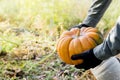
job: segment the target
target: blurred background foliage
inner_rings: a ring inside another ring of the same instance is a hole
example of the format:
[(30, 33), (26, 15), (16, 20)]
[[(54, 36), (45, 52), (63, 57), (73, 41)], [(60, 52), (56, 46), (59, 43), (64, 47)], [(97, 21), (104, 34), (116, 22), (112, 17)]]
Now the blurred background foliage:
[[(32, 28), (43, 28), (41, 29), (48, 27), (48, 28), (52, 28), (52, 27), (56, 28), (56, 26), (61, 25), (65, 28), (67, 28), (75, 25), (81, 22), (85, 17), (87, 13), (89, 7), (92, 1), (93, 0), (88, 1), (88, 0), (81, 1), (83, 0), (70, 0), (72, 1), (66, 0), (48, 0), (50, 1), (44, 0), (37, 0), (33, 1), (29, 0), (8, 0), (0, 0), (0, 20), (1, 22), (6, 21), (12, 26), (17, 27)], [(120, 7), (118, 4), (119, 2), (118, 0), (114, 0), (107, 11), (106, 12), (106, 13), (102, 19), (99, 24), (99, 27), (105, 26), (109, 27), (113, 26), (114, 23), (119, 15), (119, 11), (120, 11), (119, 7)]]
[[(37, 0), (33, 1), (29, 0), (9, 0), (0, 0), (0, 23), (1, 41), (2, 41), (1, 44), (3, 51), (5, 51), (10, 52), (16, 45), (17, 43), (17, 47), (22, 43), (32, 34), (33, 34), (34, 40), (36, 35), (40, 36), (39, 40), (44, 42), (45, 41), (50, 42), (50, 40), (52, 44), (54, 42), (57, 40), (52, 41), (53, 38), (58, 38), (58, 37), (64, 30), (81, 22), (84, 18), (88, 9), (89, 5), (91, 1), (89, 3), (87, 0), (83, 1), (75, 0), (68, 1), (70, 0), (48, 0), (50, 1), (44, 0)], [(22, 34), (23, 32), (22, 38), (19, 38), (18, 34)], [(88, 4), (87, 6), (83, 4)], [(32, 38), (28, 40), (32, 40), (33, 38)], [(3, 37), (4, 39), (5, 41), (3, 41)], [(4, 35), (6, 36), (1, 36)], [(8, 43), (10, 44), (5, 44)], [(15, 43), (14, 45), (12, 44)], [(49, 38), (48, 36), (49, 34)], [(5, 39), (6, 37), (6, 40)], [(48, 40), (45, 40), (46, 39)]]

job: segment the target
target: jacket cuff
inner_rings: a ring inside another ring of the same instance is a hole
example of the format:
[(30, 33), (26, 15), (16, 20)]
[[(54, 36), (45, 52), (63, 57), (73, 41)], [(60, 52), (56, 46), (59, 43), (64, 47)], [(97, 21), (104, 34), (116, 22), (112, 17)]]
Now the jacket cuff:
[(91, 27), (96, 27), (96, 26), (98, 22), (98, 20), (94, 18), (90, 17), (86, 17), (84, 21), (82, 23), (87, 25)]

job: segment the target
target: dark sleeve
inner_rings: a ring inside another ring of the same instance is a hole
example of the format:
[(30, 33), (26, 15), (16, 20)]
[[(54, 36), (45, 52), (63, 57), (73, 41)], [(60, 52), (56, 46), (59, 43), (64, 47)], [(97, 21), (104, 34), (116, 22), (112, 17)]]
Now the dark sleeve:
[(111, 30), (108, 34), (106, 38), (103, 42), (104, 43), (102, 43), (96, 47), (94, 49), (94, 53), (96, 57), (102, 60), (104, 60), (108, 58), (116, 55), (120, 53), (120, 17), (119, 17), (116, 23), (116, 24)]
[(85, 19), (83, 22), (83, 24), (89, 25), (90, 26), (95, 27), (103, 15), (110, 4), (112, 0), (93, 0), (93, 2), (91, 6)]

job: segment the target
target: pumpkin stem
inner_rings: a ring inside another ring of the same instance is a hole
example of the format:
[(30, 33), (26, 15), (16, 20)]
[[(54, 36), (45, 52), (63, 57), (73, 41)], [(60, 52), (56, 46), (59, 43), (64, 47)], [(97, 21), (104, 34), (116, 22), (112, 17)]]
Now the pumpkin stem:
[(77, 32), (76, 36), (80, 36), (80, 28)]

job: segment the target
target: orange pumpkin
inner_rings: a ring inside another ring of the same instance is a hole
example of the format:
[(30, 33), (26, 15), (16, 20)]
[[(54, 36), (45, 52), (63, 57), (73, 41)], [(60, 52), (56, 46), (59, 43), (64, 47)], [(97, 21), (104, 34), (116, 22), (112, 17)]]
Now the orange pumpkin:
[(87, 28), (85, 27), (80, 28), (82, 29), (74, 28), (69, 31), (67, 31), (63, 32), (63, 33), (60, 37), (57, 43), (57, 52), (59, 56), (65, 63), (74, 65), (79, 64), (80, 64), (84, 61), (82, 59), (78, 60), (72, 60), (71, 57), (72, 55), (82, 53), (82, 52), (90, 49), (93, 48), (102, 42), (103, 38), (101, 34), (96, 28), (90, 27)]

